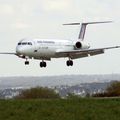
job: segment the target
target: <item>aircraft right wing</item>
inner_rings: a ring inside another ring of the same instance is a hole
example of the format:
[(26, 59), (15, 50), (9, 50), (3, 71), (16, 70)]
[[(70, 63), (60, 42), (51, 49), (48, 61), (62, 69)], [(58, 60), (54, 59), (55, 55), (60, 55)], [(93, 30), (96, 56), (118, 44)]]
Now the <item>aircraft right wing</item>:
[(120, 46), (114, 46), (112, 47), (98, 48), (94, 49), (90, 49), (78, 50), (64, 51), (57, 51), (56, 54), (62, 55), (66, 57), (70, 57), (72, 59), (80, 58), (85, 57), (92, 56), (100, 54), (103, 54), (105, 50), (109, 49), (120, 48)]
[(15, 55), (19, 57), (20, 57), (17, 53), (13, 52), (0, 52), (0, 55)]
[(18, 55), (16, 53), (10, 52), (12, 53), (8, 52), (0, 52), (0, 54), (4, 54), (13, 55)]

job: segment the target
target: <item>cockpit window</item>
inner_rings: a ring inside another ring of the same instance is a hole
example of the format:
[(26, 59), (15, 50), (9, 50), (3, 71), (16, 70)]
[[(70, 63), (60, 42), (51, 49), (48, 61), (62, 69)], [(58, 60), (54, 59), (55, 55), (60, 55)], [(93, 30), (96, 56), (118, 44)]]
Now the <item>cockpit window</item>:
[(18, 43), (18, 45), (21, 45), (21, 43)]
[(27, 42), (22, 42), (22, 45), (27, 45)]
[(32, 45), (32, 43), (30, 42), (22, 42), (18, 43), (18, 45)]
[(32, 45), (32, 43), (30, 42), (28, 42), (28, 45)]

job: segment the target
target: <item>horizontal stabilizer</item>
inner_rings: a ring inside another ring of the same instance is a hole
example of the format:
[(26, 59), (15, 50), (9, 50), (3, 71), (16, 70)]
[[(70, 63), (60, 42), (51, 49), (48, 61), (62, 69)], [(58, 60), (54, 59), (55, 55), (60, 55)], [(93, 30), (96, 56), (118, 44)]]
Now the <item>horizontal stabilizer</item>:
[(69, 23), (67, 24), (62, 24), (65, 25), (80, 25), (80, 23)]
[(74, 23), (62, 24), (65, 25), (77, 25), (84, 24), (85, 25), (89, 24), (93, 24), (106, 23), (110, 23), (114, 21), (103, 21), (101, 22), (91, 22), (79, 23)]

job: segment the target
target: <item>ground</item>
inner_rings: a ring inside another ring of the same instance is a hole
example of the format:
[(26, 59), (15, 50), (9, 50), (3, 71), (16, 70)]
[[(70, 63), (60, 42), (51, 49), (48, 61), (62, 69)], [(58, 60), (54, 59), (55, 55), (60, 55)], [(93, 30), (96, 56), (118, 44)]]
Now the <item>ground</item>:
[(60, 100), (62, 99), (52, 100), (53, 99), (49, 100), (0, 100), (0, 120), (119, 120), (120, 112), (120, 99), (118, 98), (109, 99), (83, 98), (73, 98), (75, 99)]

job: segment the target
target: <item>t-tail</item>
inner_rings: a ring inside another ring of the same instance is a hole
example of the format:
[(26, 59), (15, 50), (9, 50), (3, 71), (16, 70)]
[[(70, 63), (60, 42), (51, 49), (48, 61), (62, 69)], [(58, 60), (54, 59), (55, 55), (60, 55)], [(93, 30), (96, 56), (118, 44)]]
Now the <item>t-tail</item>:
[(113, 21), (103, 21), (101, 22), (94, 22), (80, 23), (75, 23), (63, 24), (64, 25), (80, 25), (81, 23), (81, 26), (78, 38), (79, 40), (83, 41), (85, 36), (86, 28), (88, 24), (94, 24), (107, 23), (111, 23)]

